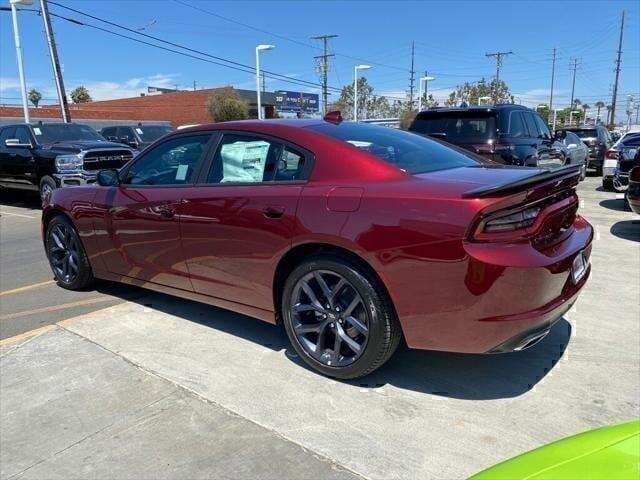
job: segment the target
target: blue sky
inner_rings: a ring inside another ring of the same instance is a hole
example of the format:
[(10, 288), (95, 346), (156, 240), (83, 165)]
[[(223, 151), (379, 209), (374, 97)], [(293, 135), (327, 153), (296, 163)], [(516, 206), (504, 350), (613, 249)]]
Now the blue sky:
[[(501, 78), (506, 80), (520, 103), (531, 105), (548, 101), (552, 47), (558, 48), (554, 104), (561, 107), (569, 103), (571, 88), (570, 58), (576, 57), (580, 60), (574, 96), (591, 105), (599, 99), (609, 103), (621, 10), (626, 10), (626, 16), (618, 110), (623, 111), (627, 93), (640, 97), (640, 2), (636, 1), (424, 1), (414, 2), (390, 1), (213, 1), (179, 0), (228, 19), (198, 11), (173, 0), (56, 0), (56, 2), (167, 40), (248, 65), (254, 65), (254, 45), (271, 42), (277, 48), (263, 54), (264, 69), (312, 82), (318, 82), (313, 56), (320, 54), (319, 43), (308, 37), (326, 33), (340, 35), (330, 43), (334, 57), (328, 83), (336, 88), (352, 81), (354, 64), (370, 63), (375, 67), (365, 73), (376, 93), (402, 98), (408, 89), (411, 42), (415, 41), (415, 69), (437, 77), (428, 87), (438, 98), (443, 99), (457, 84), (495, 75), (495, 61), (484, 56), (488, 52), (512, 50), (515, 54), (505, 58)], [(198, 88), (231, 84), (241, 88), (254, 88), (255, 80), (252, 75), (170, 53), (61, 20), (53, 20), (68, 91), (81, 84), (88, 87), (95, 100), (137, 95), (149, 86), (191, 88), (195, 79)], [(55, 92), (40, 16), (21, 11), (20, 16), (28, 88), (36, 88), (53, 101)], [(20, 103), (10, 14), (0, 11), (0, 103)], [(50, 11), (114, 30), (118, 30), (51, 4)], [(283, 89), (311, 91), (315, 89), (268, 79), (267, 90)], [(1, 6), (8, 6), (8, 0), (0, 0)]]

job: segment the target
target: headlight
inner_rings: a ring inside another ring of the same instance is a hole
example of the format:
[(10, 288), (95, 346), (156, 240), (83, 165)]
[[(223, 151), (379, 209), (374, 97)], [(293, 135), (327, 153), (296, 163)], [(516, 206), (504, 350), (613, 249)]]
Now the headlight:
[(55, 162), (56, 168), (60, 171), (74, 171), (81, 170), (83, 165), (83, 159), (81, 155), (77, 154), (78, 155), (60, 155), (56, 157)]

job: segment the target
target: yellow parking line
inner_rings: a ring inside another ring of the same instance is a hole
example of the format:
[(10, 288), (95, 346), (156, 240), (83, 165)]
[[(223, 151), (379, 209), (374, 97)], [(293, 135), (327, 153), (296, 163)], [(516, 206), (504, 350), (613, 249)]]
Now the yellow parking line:
[(13, 344), (22, 343), (31, 338), (55, 329), (57, 325), (48, 325), (31, 330), (17, 335), (0, 340), (0, 346), (15, 345)]
[(42, 282), (29, 285), (1, 292), (0, 291), (0, 296), (2, 296), (21, 292), (41, 287), (55, 283), (52, 279), (48, 281)]
[(111, 301), (118, 300), (112, 297), (111, 297), (99, 297), (95, 298), (91, 298), (83, 300), (59, 305), (55, 305), (47, 307), (14, 313), (0, 316), (0, 320), (8, 320), (25, 316), (61, 310), (74, 307), (89, 305)]

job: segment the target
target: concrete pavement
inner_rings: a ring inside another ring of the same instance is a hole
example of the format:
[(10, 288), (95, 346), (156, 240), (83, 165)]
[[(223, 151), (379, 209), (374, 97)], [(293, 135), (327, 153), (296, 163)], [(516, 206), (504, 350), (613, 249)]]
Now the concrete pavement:
[(589, 178), (581, 185), (582, 213), (596, 226), (592, 278), (574, 307), (543, 342), (522, 353), (482, 356), (400, 350), (388, 364), (367, 378), (353, 382), (335, 382), (306, 369), (291, 348), (282, 329), (233, 313), (157, 293), (60, 323), (36, 337), (5, 341), (0, 350), (0, 477), (8, 478), (22, 471), (28, 478), (206, 478), (319, 478), (357, 474), (369, 478), (463, 478), (504, 459), (567, 435), (640, 416), (640, 219), (624, 209), (615, 194), (597, 190), (598, 178)]

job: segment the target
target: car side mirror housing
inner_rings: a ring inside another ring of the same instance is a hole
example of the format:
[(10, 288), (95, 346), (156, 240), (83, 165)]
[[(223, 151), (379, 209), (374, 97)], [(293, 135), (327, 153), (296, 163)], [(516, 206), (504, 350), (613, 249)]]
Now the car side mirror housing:
[(104, 170), (100, 170), (97, 175), (97, 182), (100, 186), (109, 187), (115, 187), (120, 185), (120, 180), (118, 171), (114, 169), (106, 169)]
[(9, 148), (32, 148), (32, 147), (31, 143), (20, 143), (20, 140), (15, 138), (10, 138), (5, 140), (5, 146)]

